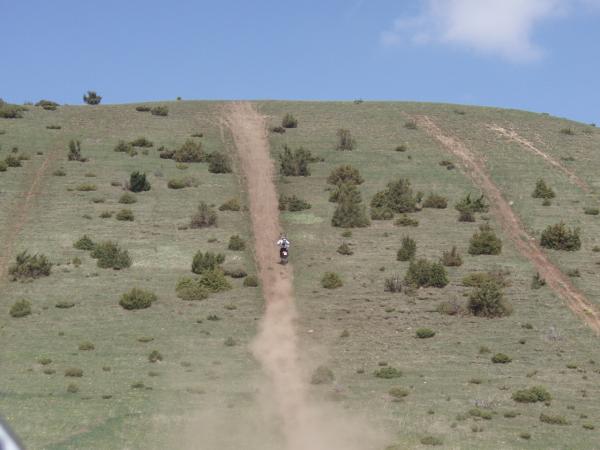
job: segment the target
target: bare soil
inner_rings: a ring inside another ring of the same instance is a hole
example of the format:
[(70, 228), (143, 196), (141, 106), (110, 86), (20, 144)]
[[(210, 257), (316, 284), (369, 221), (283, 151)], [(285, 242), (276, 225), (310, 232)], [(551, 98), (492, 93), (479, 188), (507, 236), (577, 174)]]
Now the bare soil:
[[(443, 131), (427, 115), (419, 115), (414, 118), (420, 127), (442, 144), (443, 148), (460, 159), (463, 170), (485, 194), (490, 201), (491, 211), (497, 219), (518, 250), (532, 262), (541, 277), (545, 279), (549, 287), (555, 291), (567, 304), (572, 311), (588, 324), (596, 334), (600, 336), (600, 313), (584, 294), (573, 286), (568, 277), (557, 266), (553, 264), (537, 244), (534, 238), (527, 233), (523, 225), (490, 177), (486, 169), (485, 163), (481, 157), (473, 152), (457, 138)], [(585, 183), (549, 156), (535, 148), (532, 144), (521, 138), (518, 142), (542, 156), (551, 163), (567, 171), (571, 178), (583, 189), (589, 189)], [(513, 134), (508, 132), (507, 136), (513, 139), (520, 139)], [(496, 127), (496, 131), (500, 132), (500, 127)]]

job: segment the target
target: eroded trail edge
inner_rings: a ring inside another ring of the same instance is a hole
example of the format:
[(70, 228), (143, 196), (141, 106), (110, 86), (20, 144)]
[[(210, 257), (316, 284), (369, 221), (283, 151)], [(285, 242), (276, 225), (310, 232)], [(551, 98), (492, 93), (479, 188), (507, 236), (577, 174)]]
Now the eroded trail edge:
[(287, 450), (367, 450), (380, 447), (381, 443), (371, 431), (349, 417), (343, 411), (333, 410), (327, 405), (309, 400), (308, 389), (300, 362), (295, 321), (297, 315), (294, 303), (292, 265), (282, 266), (278, 264), (278, 252), (275, 243), (281, 230), (279, 218), (278, 198), (273, 180), (275, 171), (270, 155), (267, 134), (266, 119), (248, 102), (236, 102), (225, 105), (223, 119), (232, 134), (247, 191), (255, 245), (255, 256), (265, 301), (265, 311), (258, 334), (252, 345), (252, 352), (261, 365), (268, 379), (268, 384), (263, 391), (266, 397), (263, 401), (266, 415), (273, 415), (285, 439)]
[(449, 152), (460, 159), (463, 170), (484, 193), (490, 201), (491, 211), (496, 217), (504, 230), (519, 251), (532, 262), (537, 270), (551, 288), (566, 302), (570, 309), (589, 325), (596, 334), (600, 336), (600, 314), (595, 305), (590, 302), (583, 293), (574, 287), (568, 278), (557, 266), (553, 264), (537, 244), (534, 238), (527, 233), (523, 225), (488, 174), (483, 159), (472, 151), (458, 139), (445, 132), (427, 116), (420, 115), (415, 117), (417, 124), (430, 135), (434, 138)]

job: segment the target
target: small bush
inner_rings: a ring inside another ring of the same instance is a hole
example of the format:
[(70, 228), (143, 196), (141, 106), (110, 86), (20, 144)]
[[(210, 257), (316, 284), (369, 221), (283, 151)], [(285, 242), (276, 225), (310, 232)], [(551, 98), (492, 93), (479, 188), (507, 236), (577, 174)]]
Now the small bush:
[(198, 274), (202, 274), (206, 272), (211, 271), (219, 267), (225, 260), (225, 255), (219, 253), (217, 254), (210, 252), (203, 253), (199, 250), (195, 255), (192, 262), (192, 272)]
[(576, 251), (581, 248), (580, 231), (578, 228), (570, 229), (562, 222), (557, 224), (548, 226), (542, 233), (540, 243), (541, 246), (546, 248), (558, 250), (571, 251)]
[(189, 187), (194, 187), (198, 185), (198, 183), (194, 178), (190, 177), (185, 177), (181, 178), (175, 178), (168, 181), (167, 186), (170, 189), (181, 189)]
[(348, 183), (358, 185), (362, 184), (364, 180), (360, 174), (359, 170), (350, 165), (341, 165), (331, 171), (331, 172), (327, 179), (327, 183), (338, 186), (344, 183)]
[(422, 339), (434, 337), (436, 333), (432, 330), (428, 328), (420, 328), (416, 330), (416, 337)]
[(80, 343), (78, 349), (81, 351), (88, 351), (95, 350), (95, 347), (93, 343), (88, 341)]
[(91, 257), (97, 259), (97, 266), (101, 268), (111, 268), (118, 270), (130, 267), (132, 263), (131, 258), (126, 250), (121, 249), (117, 244), (111, 241), (105, 241), (95, 245), (91, 253)]
[(31, 314), (31, 304), (27, 299), (22, 299), (15, 302), (10, 308), (9, 312), (12, 317), (17, 318), (24, 317)]
[(152, 147), (155, 145), (151, 141), (144, 137), (140, 137), (130, 142), (129, 145), (133, 147), (138, 147), (147, 148)]
[(549, 415), (542, 413), (541, 413), (539, 417), (539, 420), (544, 423), (555, 425), (570, 425), (570, 421), (569, 423), (563, 416), (557, 415)]
[(104, 218), (103, 219), (112, 217), (113, 213), (112, 211), (103, 211), (99, 216), (100, 218)]
[(232, 171), (231, 165), (229, 159), (223, 153), (219, 152), (212, 152), (208, 158), (209, 162), (209, 166), (208, 170), (212, 173), (219, 174), (231, 173)]
[(371, 207), (376, 208), (380, 208), (387, 207), (396, 213), (405, 213), (417, 211), (417, 206), (418, 200), (417, 196), (413, 194), (410, 181), (406, 179), (401, 178), (389, 183), (384, 191), (378, 192), (373, 198), (371, 202)]
[(425, 259), (420, 259), (416, 261), (411, 261), (405, 277), (405, 284), (417, 287), (434, 287), (441, 288), (447, 285), (449, 281), (448, 280), (446, 271), (444, 267), (441, 263), (430, 262)]
[(315, 385), (326, 384), (332, 384), (335, 378), (333, 371), (327, 366), (322, 365), (317, 367), (313, 373), (310, 380), (311, 384)]
[(394, 212), (389, 208), (385, 207), (387, 208), (371, 208), (370, 212), (371, 220), (392, 220), (394, 216)]
[(455, 166), (451, 161), (446, 160), (443, 160), (439, 162), (440, 167), (441, 166), (446, 167), (447, 170), (452, 170), (456, 167)]
[(576, 134), (575, 133), (574, 129), (570, 127), (565, 127), (567, 128), (562, 128), (560, 131), (561, 134), (567, 135), (571, 136)]
[(211, 270), (204, 272), (203, 277), (200, 279), (199, 284), (210, 292), (215, 293), (232, 289), (232, 287), (228, 280), (226, 279), (223, 271), (218, 267)]
[(492, 362), (496, 364), (503, 364), (510, 363), (513, 359), (507, 355), (503, 353), (498, 353), (494, 355), (493, 355), (491, 359)]
[(396, 146), (394, 150), (398, 152), (406, 152), (408, 150), (408, 146), (406, 144), (403, 144)]
[(232, 347), (237, 345), (237, 341), (232, 337), (228, 337), (224, 342), (224, 345), (228, 347)]
[(151, 109), (151, 107), (146, 105), (141, 105), (134, 108), (139, 112), (149, 112)]
[(151, 114), (157, 116), (167, 116), (169, 111), (167, 106), (156, 106), (150, 109)]
[(531, 284), (531, 289), (535, 289), (533, 290), (539, 289), (544, 286), (546, 285), (546, 280), (541, 277), (539, 273), (537, 273), (533, 276)]
[(152, 188), (150, 184), (146, 178), (146, 174), (137, 171), (131, 173), (128, 188), (132, 192), (139, 192), (148, 191)]
[(220, 211), (240, 211), (240, 203), (238, 199), (234, 198), (233, 198), (222, 204), (219, 208)]
[(63, 128), (59, 125), (48, 125), (47, 124), (46, 129), (53, 130), (59, 130)]
[(258, 280), (257, 276), (253, 275), (249, 275), (244, 279), (243, 286), (246, 287), (257, 287), (258, 285)]
[(126, 192), (121, 195), (118, 201), (121, 204), (133, 204), (137, 202), (137, 200), (136, 196), (128, 192)]
[(534, 386), (534, 387), (527, 389), (515, 391), (512, 395), (512, 399), (517, 402), (522, 403), (529, 403), (544, 402), (551, 401), (552, 397), (550, 393), (542, 386)]
[(394, 223), (394, 225), (399, 226), (410, 226), (415, 227), (419, 225), (419, 221), (410, 217), (406, 214), (403, 214), (402, 216), (397, 219)]
[(90, 251), (94, 249), (95, 245), (91, 238), (90, 239), (87, 235), (83, 235), (82, 237), (73, 244), (73, 247), (77, 249), (82, 250)]
[(599, 215), (600, 213), (600, 209), (596, 207), (585, 207), (584, 210), (584, 214), (589, 215)]
[(489, 206), (486, 202), (483, 195), (482, 195), (476, 199), (472, 200), (470, 192), (466, 197), (460, 200), (455, 206), (455, 207), (459, 212), (482, 213), (488, 212)]
[(486, 411), (479, 408), (473, 408), (468, 411), (469, 416), (480, 418), (486, 420), (491, 420), (492, 418), (492, 414), (490, 411)]
[(243, 278), (247, 276), (247, 272), (243, 269), (239, 267), (227, 267), (222, 269), (225, 275), (230, 277), (233, 278)]
[(238, 251), (244, 250), (246, 245), (245, 240), (243, 239), (238, 235), (234, 235), (232, 236), (231, 236), (229, 241), (228, 248), (229, 250)]
[(83, 101), (89, 105), (97, 105), (101, 103), (102, 97), (98, 95), (95, 91), (88, 91), (86, 92), (88, 93), (83, 95)]
[(197, 213), (193, 215), (190, 224), (190, 228), (202, 228), (214, 226), (217, 226), (217, 215), (216, 211), (205, 202), (201, 202), (198, 208)]
[(338, 247), (336, 251), (340, 254), (343, 255), (353, 255), (354, 253), (353, 251), (348, 244), (344, 242)]
[[(197, 142), (189, 138), (180, 148), (175, 151), (166, 151), (165, 156), (169, 157), (165, 159), (173, 159), (177, 162), (181, 163), (202, 162), (205, 160), (206, 156), (202, 148), (202, 142)], [(163, 152), (160, 156), (163, 158)]]
[(531, 197), (535, 198), (550, 199), (555, 197), (555, 192), (549, 187), (548, 187), (543, 179), (538, 179), (534, 190)]
[(71, 301), (60, 301), (55, 304), (56, 309), (57, 308), (62, 309), (67, 309), (71, 308), (75, 306), (75, 303)]
[(333, 272), (326, 272), (323, 276), (321, 280), (321, 284), (323, 288), (330, 289), (340, 288), (343, 284), (341, 279), (339, 275)]
[(479, 232), (474, 233), (470, 241), (470, 245), (468, 251), (470, 255), (497, 255), (501, 253), (502, 243), (493, 230), (487, 225), (481, 225), (479, 231)]
[(335, 210), (331, 221), (332, 226), (348, 228), (361, 227), (367, 227), (370, 223), (365, 210), (360, 193), (355, 185), (343, 183), (340, 187), (340, 191), (338, 199), (338, 205)]
[(469, 295), (469, 301), (467, 306), (472, 315), (491, 318), (506, 316), (512, 314), (512, 306), (504, 299), (501, 287), (497, 282), (491, 281), (487, 281), (482, 283), (480, 287), (475, 288)]
[(66, 176), (66, 171), (65, 173), (64, 169), (60, 168), (61, 169), (58, 169), (53, 172), (53, 176)]
[(281, 126), (273, 126), (275, 127), (271, 127), (270, 130), (272, 133), (276, 133), (281, 134), (285, 133), (285, 128)]
[(356, 144), (355, 140), (352, 136), (350, 130), (346, 129), (338, 129), (337, 133), (338, 141), (337, 148), (338, 150), (347, 151), (353, 150)]
[(443, 440), (440, 438), (432, 436), (426, 436), (422, 438), (421, 437), (420, 441), (422, 445), (437, 446), (443, 445)]
[(8, 166), (6, 162), (2, 160), (0, 160), (0, 172), (4, 172), (7, 171), (8, 167)]
[(395, 368), (391, 367), (382, 367), (374, 372), (375, 377), (379, 378), (388, 379), (397, 378), (402, 376), (402, 372), (399, 370)]
[(441, 314), (448, 315), (457, 315), (463, 313), (463, 308), (457, 301), (454, 300), (450, 301), (443, 301), (437, 306), (436, 311)]
[(411, 260), (415, 257), (416, 253), (417, 246), (415, 240), (407, 236), (402, 239), (402, 244), (400, 248), (397, 253), (397, 261), (407, 261)]
[(153, 350), (148, 356), (148, 361), (152, 363), (155, 363), (163, 360), (163, 357), (161, 353), (157, 350)]
[(501, 287), (508, 287), (510, 283), (505, 272), (499, 271), (494, 271), (492, 272), (474, 272), (469, 274), (464, 277), (462, 281), (465, 286), (472, 287), (480, 287), (484, 284), (488, 282), (492, 282), (497, 284)]
[(288, 113), (283, 117), (281, 126), (284, 128), (296, 128), (298, 124), (297, 120), (292, 114)]
[(316, 158), (312, 156), (311, 152), (301, 147), (295, 150), (293, 150), (286, 145), (284, 145), (283, 150), (279, 155), (280, 173), (285, 176), (310, 176), (310, 169), (308, 164), (317, 160)]
[(129, 209), (121, 209), (115, 216), (117, 220), (122, 221), (134, 221), (134, 216), (133, 212)]
[(409, 395), (409, 391), (408, 390), (401, 387), (392, 387), (388, 392), (389, 395), (395, 399), (400, 399), (405, 397)]
[(15, 263), (9, 267), (9, 274), (13, 280), (34, 279), (50, 275), (52, 264), (48, 260), (46, 256), (42, 254), (29, 255), (27, 251), (24, 251), (16, 256)]
[(129, 292), (122, 294), (119, 303), (124, 309), (129, 310), (133, 310), (144, 309), (150, 307), (153, 302), (157, 300), (157, 296), (153, 292), (137, 288), (132, 288)]
[(69, 145), (68, 161), (76, 161), (85, 162), (85, 158), (82, 157), (81, 152), (81, 148), (80, 141), (76, 140), (70, 140)]
[(0, 118), (11, 119), (17, 119), (23, 117), (22, 112), (26, 110), (26, 108), (22, 106), (9, 104), (2, 101), (0, 101)]
[(77, 368), (71, 367), (73, 368), (67, 368), (64, 373), (64, 376), (67, 377), (82, 377), (83, 375), (83, 370), (79, 368)]
[(97, 186), (93, 184), (88, 183), (84, 183), (77, 186), (76, 189), (77, 191), (86, 192), (96, 191), (97, 190)]
[(434, 193), (430, 193), (425, 199), (423, 203), (423, 207), (425, 208), (446, 209), (448, 202), (447, 198), (440, 195)]
[(284, 211), (286, 210), (291, 212), (295, 212), (309, 209), (313, 206), (311, 204), (301, 199), (294, 195), (290, 196), (280, 195), (279, 200), (279, 210)]
[(410, 120), (406, 122), (405, 123), (404, 127), (410, 130), (415, 130), (418, 128), (417, 124), (415, 120)]
[(396, 274), (391, 277), (385, 279), (384, 284), (384, 290), (387, 292), (397, 293), (401, 292), (402, 288), (402, 279), (400, 275)]
[(199, 283), (199, 280), (194, 280), (190, 278), (183, 278), (178, 281), (176, 288), (176, 293), (177, 297), (185, 301), (200, 301), (208, 298), (209, 293), (207, 289)]
[(453, 246), (450, 252), (444, 251), (442, 255), (441, 261), (444, 266), (451, 267), (456, 267), (461, 266), (463, 262), (462, 258), (457, 249), (456, 246)]

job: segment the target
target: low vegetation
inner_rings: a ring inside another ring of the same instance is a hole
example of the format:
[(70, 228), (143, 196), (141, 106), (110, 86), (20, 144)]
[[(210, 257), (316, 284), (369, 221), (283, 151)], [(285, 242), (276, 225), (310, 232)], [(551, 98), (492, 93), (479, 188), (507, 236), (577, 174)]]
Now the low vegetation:
[(576, 251), (581, 248), (580, 231), (578, 228), (572, 229), (568, 228), (562, 221), (560, 223), (548, 226), (541, 234), (540, 245), (543, 247), (556, 250), (571, 251)]
[(30, 255), (26, 250), (16, 256), (15, 263), (9, 267), (9, 274), (13, 281), (19, 280), (36, 279), (42, 277), (49, 276), (51, 272), (52, 264), (44, 254), (38, 254)]
[(133, 288), (128, 292), (123, 294), (120, 299), (119, 303), (124, 309), (129, 310), (135, 310), (149, 308), (157, 299), (157, 295), (150, 291), (137, 288)]
[(431, 287), (442, 288), (446, 286), (449, 282), (446, 270), (441, 263), (431, 262), (425, 259), (420, 259), (416, 260), (411, 260), (410, 264), (405, 276), (405, 284), (417, 287)]

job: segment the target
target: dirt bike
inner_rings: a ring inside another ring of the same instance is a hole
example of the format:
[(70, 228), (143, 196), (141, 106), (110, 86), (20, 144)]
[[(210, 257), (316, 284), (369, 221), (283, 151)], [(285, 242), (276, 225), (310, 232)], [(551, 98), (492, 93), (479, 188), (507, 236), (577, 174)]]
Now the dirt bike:
[(280, 264), (284, 265), (287, 264), (288, 260), (289, 253), (289, 249), (283, 248), (281, 248), (280, 251)]

